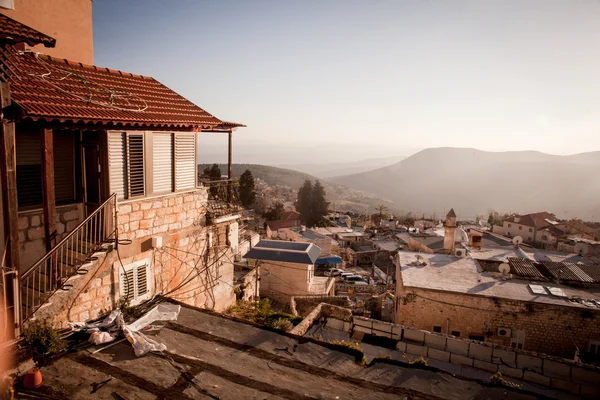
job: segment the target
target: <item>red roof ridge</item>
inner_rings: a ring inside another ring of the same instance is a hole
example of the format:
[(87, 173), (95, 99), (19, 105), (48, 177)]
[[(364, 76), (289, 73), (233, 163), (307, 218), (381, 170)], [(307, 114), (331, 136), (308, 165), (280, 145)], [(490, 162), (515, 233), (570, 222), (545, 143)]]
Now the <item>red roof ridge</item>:
[(83, 68), (90, 69), (98, 71), (106, 72), (117, 75), (126, 76), (137, 78), (148, 79), (157, 81), (154, 77), (139, 74), (135, 74), (115, 69), (111, 69), (107, 67), (100, 67), (95, 65), (87, 64), (62, 58), (53, 57), (42, 52), (35, 52), (27, 51), (25, 52), (35, 53), (38, 57), (41, 56), (51, 61), (71, 66), (77, 66)]

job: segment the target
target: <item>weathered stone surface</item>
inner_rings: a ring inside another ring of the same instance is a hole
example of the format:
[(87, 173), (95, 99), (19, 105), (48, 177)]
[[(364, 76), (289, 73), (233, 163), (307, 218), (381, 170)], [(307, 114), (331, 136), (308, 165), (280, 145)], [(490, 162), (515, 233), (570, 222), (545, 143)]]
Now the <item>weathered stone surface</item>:
[(542, 359), (538, 357), (520, 353), (518, 353), (516, 357), (516, 361), (517, 367), (523, 369), (535, 372), (542, 373)]
[(144, 214), (140, 211), (134, 211), (129, 214), (130, 219), (130, 223), (134, 221), (138, 221), (142, 219)]
[(62, 215), (62, 219), (65, 221), (71, 221), (78, 220), (80, 215), (78, 210), (69, 210), (71, 211), (64, 212)]
[(541, 374), (529, 371), (524, 371), (524, 374), (523, 379), (526, 381), (534, 383), (545, 386), (550, 386), (550, 384), (551, 378), (541, 375)]
[(446, 349), (446, 337), (441, 335), (437, 335), (430, 333), (426, 334), (425, 335), (425, 341), (426, 345), (432, 348), (434, 348), (444, 350)]
[(551, 387), (569, 392), (575, 394), (579, 394), (580, 392), (580, 384), (561, 379), (556, 378), (552, 378), (551, 381)]
[(498, 372), (502, 373), (504, 377), (505, 376), (521, 379), (523, 376), (523, 369), (513, 368), (503, 365), (499, 365), (498, 368)]
[(44, 238), (45, 235), (43, 227), (37, 227), (35, 228), (30, 228), (27, 232), (27, 236), (28, 240), (34, 240)]
[(461, 365), (473, 366), (473, 359), (466, 356), (459, 355), (457, 354), (451, 353), (450, 360), (451, 363)]
[(29, 227), (29, 221), (27, 216), (23, 216), (18, 218), (18, 229), (23, 230), (21, 229), (25, 229)]
[(516, 356), (515, 352), (508, 350), (498, 348), (494, 348), (492, 355), (492, 362), (495, 363), (507, 365), (511, 367), (516, 367)]
[(452, 353), (459, 355), (467, 356), (468, 355), (469, 343), (461, 339), (447, 338), (446, 345), (446, 350)]
[(407, 344), (405, 342), (399, 341), (396, 346), (397, 351), (406, 352)]
[(36, 227), (40, 225), (41, 224), (41, 220), (39, 215), (34, 215), (32, 216), (31, 217), (31, 225), (32, 227)]
[(71, 220), (66, 223), (66, 231), (69, 232), (73, 231), (79, 224), (79, 221), (77, 220)]
[(423, 344), (424, 342), (425, 335), (425, 331), (416, 330), (412, 329), (406, 329), (405, 327), (403, 335), (403, 339), (404, 341), (417, 343)]
[(571, 377), (573, 381), (595, 385), (600, 385), (600, 372), (589, 369), (582, 368), (580, 367), (572, 366), (571, 373)]
[(547, 359), (543, 359), (543, 374), (546, 376), (561, 378), (566, 379), (570, 379), (571, 366), (566, 364)]
[(429, 347), (427, 355), (429, 358), (437, 360), (446, 362), (450, 362), (450, 353), (443, 350), (440, 350), (435, 348)]
[(406, 352), (410, 354), (421, 356), (427, 356), (427, 347), (409, 343), (407, 343)]
[(479, 360), (474, 360), (473, 365), (473, 367), (479, 369), (495, 373), (496, 372), (498, 371), (498, 366), (499, 365), (488, 362)]
[(468, 351), (469, 356), (475, 359), (488, 362), (491, 362), (492, 358), (492, 354), (493, 348), (476, 343), (470, 343), (469, 346), (469, 353)]

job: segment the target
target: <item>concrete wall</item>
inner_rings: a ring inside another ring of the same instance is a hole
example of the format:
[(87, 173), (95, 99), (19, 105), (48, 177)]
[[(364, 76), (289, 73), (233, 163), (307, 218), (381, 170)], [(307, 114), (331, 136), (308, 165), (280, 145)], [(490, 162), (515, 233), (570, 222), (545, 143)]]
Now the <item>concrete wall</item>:
[(490, 375), (499, 372), (508, 379), (514, 378), (535, 384), (559, 389), (588, 398), (599, 398), (600, 388), (597, 384), (600, 380), (600, 369), (591, 366), (576, 364), (571, 361), (532, 352), (517, 350), (501, 346), (495, 346), (482, 342), (460, 339), (389, 323), (357, 316), (353, 316), (353, 332), (376, 335), (398, 340), (397, 350), (410, 355), (427, 359), (430, 365), (456, 373), (457, 369), (449, 365), (459, 365), (459, 375), (468, 376), (477, 376), (472, 370), (481, 370)]
[(587, 351), (590, 340), (600, 340), (600, 310), (579, 308), (484, 297), (482, 296), (409, 288), (398, 285), (396, 309), (396, 323), (430, 331), (436, 326), (441, 327), (443, 333), (460, 332), (460, 337), (467, 338), (471, 335), (482, 335), (487, 341), (499, 344), (510, 345), (511, 338), (498, 336), (498, 328), (510, 328), (515, 335), (517, 331), (523, 332), (524, 349), (572, 359), (577, 347), (582, 351)]
[[(43, 209), (34, 209), (36, 210), (24, 211), (19, 212), (18, 226), (19, 232), (20, 269), (21, 273), (25, 271), (46, 254), (46, 250), (43, 214)], [(60, 242), (64, 236), (73, 230), (84, 219), (83, 210), (83, 206), (80, 202), (79, 204), (65, 205), (56, 207), (56, 230), (57, 232), (56, 243)]]
[(92, 17), (92, 0), (14, 0), (15, 10), (0, 9), (0, 13), (4, 14), (47, 35), (56, 39), (56, 48), (46, 48), (41, 44), (32, 49), (59, 58), (63, 58), (88, 64), (94, 64)]
[(494, 233), (498, 233), (507, 236), (513, 237), (517, 236), (521, 236), (525, 242), (533, 242), (535, 239), (535, 229), (515, 222), (511, 222), (503, 221), (503, 226), (494, 226), (493, 231)]
[(309, 294), (310, 276), (310, 270), (314, 269), (314, 265), (306, 264), (291, 263), (268, 261), (265, 260), (260, 262), (260, 270), (261, 284), (260, 282), (261, 297), (264, 291), (269, 291), (280, 292), (288, 296), (300, 296)]

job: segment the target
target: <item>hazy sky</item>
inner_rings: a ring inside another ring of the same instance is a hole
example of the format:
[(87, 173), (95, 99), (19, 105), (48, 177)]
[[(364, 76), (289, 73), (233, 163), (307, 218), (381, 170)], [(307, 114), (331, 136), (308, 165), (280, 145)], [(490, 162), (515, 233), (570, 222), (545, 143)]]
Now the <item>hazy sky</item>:
[(288, 147), (291, 162), (296, 162), (300, 152), (291, 149), (306, 149), (319, 156), (329, 153), (337, 160), (346, 155), (365, 158), (411, 153), (420, 148), (448, 146), (480, 148), (486, 150), (517, 150), (532, 149), (557, 154), (569, 154), (600, 149), (600, 2), (596, 0), (484, 1), (365, 1), (334, 0), (305, 1), (97, 0), (93, 2), (95, 64), (152, 76), (218, 117), (249, 125), (235, 133), (235, 150), (240, 154), (262, 154)]

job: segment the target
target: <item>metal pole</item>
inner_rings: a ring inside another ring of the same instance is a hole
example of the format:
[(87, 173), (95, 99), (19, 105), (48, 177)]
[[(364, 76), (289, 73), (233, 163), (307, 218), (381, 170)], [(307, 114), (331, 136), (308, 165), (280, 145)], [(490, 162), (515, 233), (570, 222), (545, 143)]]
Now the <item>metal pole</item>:
[(232, 178), (232, 130), (229, 130), (228, 133), (228, 179), (231, 180)]

